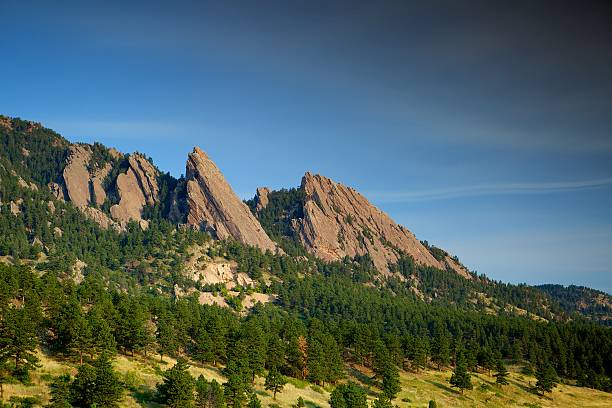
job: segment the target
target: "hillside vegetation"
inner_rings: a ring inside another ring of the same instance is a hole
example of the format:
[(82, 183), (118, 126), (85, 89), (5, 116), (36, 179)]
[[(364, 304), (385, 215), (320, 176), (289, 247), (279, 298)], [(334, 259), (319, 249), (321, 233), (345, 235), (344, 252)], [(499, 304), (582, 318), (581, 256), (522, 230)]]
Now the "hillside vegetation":
[[(483, 275), (457, 273), (458, 259), (428, 243), (415, 241), (426, 254), (422, 258), (447, 262), (440, 268), (418, 262), (413, 256), (396, 248), (391, 253), (398, 258), (380, 271), (369, 254), (324, 261), (306, 250), (290, 225), (303, 214), (304, 193), (298, 189), (270, 192), (268, 207), (231, 201), (256, 237), (270, 236), (284, 251), (247, 245), (231, 236), (221, 240), (216, 234), (235, 224), (184, 225), (184, 191), (207, 180), (192, 173), (191, 187), (155, 169), (143, 154), (131, 160), (100, 145), (75, 149), (92, 153), (88, 166), (109, 169), (106, 180), (90, 179), (91, 190), (106, 186), (106, 200), (98, 207), (94, 193), (87, 205), (78, 206), (57, 190), (64, 181), (65, 164), (74, 148), (59, 135), (37, 124), (14, 119), (0, 121), (0, 374), (0, 400), (17, 407), (45, 405), (55, 408), (117, 406), (223, 407), (292, 406), (301, 396), (306, 406), (345, 408), (381, 408), (427, 405), (433, 399), (441, 406), (605, 406), (611, 404), (612, 332), (605, 324), (606, 309), (577, 307), (592, 293), (605, 304), (605, 296), (579, 288), (535, 287), (494, 282)], [(112, 220), (114, 205), (133, 210), (112, 185), (129, 177), (157, 177), (148, 181), (150, 196), (142, 197), (142, 219)], [(495, 384), (508, 367), (510, 372), (505, 385)], [(228, 187), (220, 177), (213, 181), (229, 196)], [(197, 219), (208, 215), (202, 202)], [(367, 248), (368, 231), (359, 237)]]

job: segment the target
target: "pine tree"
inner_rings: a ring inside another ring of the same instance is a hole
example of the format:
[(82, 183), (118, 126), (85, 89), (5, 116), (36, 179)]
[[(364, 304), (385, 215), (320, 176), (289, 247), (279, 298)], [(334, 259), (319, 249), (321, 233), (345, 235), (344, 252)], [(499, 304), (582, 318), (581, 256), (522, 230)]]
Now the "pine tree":
[(295, 405), (295, 408), (304, 408), (306, 405), (304, 399), (300, 396), (299, 396)]
[(249, 403), (248, 401), (247, 408), (262, 408), (262, 406), (261, 402), (257, 396), (258, 395), (254, 392), (252, 392), (250, 396)]
[(27, 305), (21, 308), (14, 307), (6, 309), (4, 321), (0, 327), (0, 355), (4, 358), (9, 358), (13, 360), (15, 373), (19, 375), (27, 374), (30, 370), (37, 368), (39, 360), (36, 354), (36, 348), (38, 344), (36, 333), (36, 321), (32, 319), (31, 313)]
[(329, 403), (331, 408), (368, 408), (366, 394), (364, 390), (356, 384), (352, 382), (349, 382), (338, 386), (331, 392)]
[(509, 372), (507, 370), (505, 365), (501, 359), (500, 358), (497, 362), (496, 367), (496, 372), (493, 377), (496, 377), (496, 383), (500, 385), (508, 385), (509, 383), (508, 379), (506, 378), (509, 376)]
[(94, 363), (93, 366), (95, 373), (95, 392), (94, 403), (100, 407), (116, 407), (122, 395), (123, 391), (120, 380), (113, 367), (110, 359), (108, 353), (102, 353)]
[(427, 365), (427, 352), (425, 340), (419, 337), (418, 336), (415, 340), (414, 346), (413, 353), (411, 357), (412, 362), (412, 366), (417, 372), (421, 369), (424, 369)]
[(175, 353), (177, 348), (177, 335), (173, 318), (169, 313), (165, 313), (158, 317), (157, 323), (156, 338), (158, 348), (158, 352), (160, 355), (160, 362), (163, 362), (163, 355), (171, 355)]
[(535, 387), (538, 393), (542, 395), (547, 392), (551, 392), (556, 385), (558, 380), (556, 371), (549, 362), (545, 364), (539, 364), (537, 370), (535, 374), (537, 381)]
[(224, 382), (224, 393), (228, 408), (240, 408), (243, 406), (246, 399), (246, 394), (249, 390), (248, 383), (244, 376), (237, 372), (234, 372), (228, 375), (226, 384)]
[(393, 363), (389, 362), (385, 368), (382, 375), (382, 390), (384, 394), (389, 400), (393, 400), (401, 390), (401, 386), (400, 381), (399, 372), (397, 368)]
[(432, 361), (437, 365), (439, 370), (450, 363), (450, 340), (446, 334), (439, 334), (435, 337), (432, 349)]
[(193, 406), (193, 401), (194, 379), (188, 371), (189, 366), (184, 359), (180, 358), (172, 368), (164, 372), (163, 377), (163, 383), (157, 385), (157, 389), (160, 401), (172, 408), (189, 408)]
[(83, 407), (97, 406), (100, 407), (117, 407), (118, 403), (122, 396), (123, 389), (117, 375), (107, 354), (103, 353), (93, 364), (93, 366), (86, 364), (80, 365), (76, 376), (70, 387), (72, 398), (72, 404), (76, 406)]
[(214, 379), (209, 383), (201, 374), (197, 380), (195, 385), (196, 395), (196, 402), (195, 406), (198, 408), (220, 408), (225, 407), (225, 400), (222, 389), (219, 383)]
[(50, 385), (50, 394), (51, 396), (49, 404), (46, 405), (47, 408), (71, 408), (71, 378), (69, 374), (65, 374), (60, 376), (56, 377)]
[(457, 387), (463, 395), (464, 390), (473, 388), (471, 381), (470, 374), (468, 373), (465, 358), (461, 352), (457, 358), (457, 363), (453, 373), (450, 379), (450, 383), (452, 387)]
[(280, 373), (276, 367), (268, 371), (265, 380), (265, 389), (273, 392), (273, 399), (276, 400), (276, 394), (281, 391), (287, 382), (286, 378)]

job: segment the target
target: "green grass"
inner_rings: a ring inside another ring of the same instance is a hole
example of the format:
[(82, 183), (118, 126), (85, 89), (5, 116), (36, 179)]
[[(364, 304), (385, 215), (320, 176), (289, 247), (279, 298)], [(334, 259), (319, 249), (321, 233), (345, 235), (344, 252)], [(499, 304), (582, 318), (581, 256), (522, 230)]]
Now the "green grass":
[[(510, 367), (510, 385), (499, 387), (494, 378), (484, 373), (476, 373), (472, 375), (473, 390), (467, 391), (462, 395), (447, 384), (452, 372), (448, 371), (423, 370), (419, 373), (401, 372), (402, 389), (393, 403), (401, 408), (416, 407), (427, 407), (430, 400), (436, 400), (438, 407), (477, 408), (527, 407), (532, 408), (574, 407), (587, 408), (608, 407), (612, 406), (612, 394), (590, 389), (560, 383), (552, 393), (543, 398), (529, 391), (535, 382), (534, 377), (520, 373), (520, 367)], [(146, 358), (142, 356), (130, 357), (118, 356), (113, 364), (124, 382), (128, 385), (121, 407), (138, 408), (156, 408), (161, 406), (153, 402), (156, 384), (161, 381), (160, 371), (170, 368), (175, 363), (174, 359), (164, 357), (165, 363), (160, 364), (158, 355), (153, 355)], [(321, 387), (301, 380), (289, 378), (287, 384), (274, 400), (271, 393), (264, 389), (264, 378), (256, 378), (255, 389), (265, 408), (276, 406), (284, 408), (290, 407), (301, 396), (309, 408), (327, 408), (329, 396), (333, 387), (329, 386)], [(19, 383), (5, 384), (4, 400), (8, 401), (13, 397), (33, 397), (45, 405), (49, 400), (48, 385), (54, 376), (65, 373), (76, 374), (76, 366), (70, 362), (58, 360), (39, 352), (42, 367), (31, 374), (31, 385), (27, 386)], [(379, 391), (370, 371), (360, 366), (346, 367), (351, 380), (358, 382), (368, 391), (368, 400), (374, 400)], [(215, 379), (221, 383), (225, 380), (219, 368), (192, 363), (190, 373), (196, 377), (201, 374), (209, 380)]]

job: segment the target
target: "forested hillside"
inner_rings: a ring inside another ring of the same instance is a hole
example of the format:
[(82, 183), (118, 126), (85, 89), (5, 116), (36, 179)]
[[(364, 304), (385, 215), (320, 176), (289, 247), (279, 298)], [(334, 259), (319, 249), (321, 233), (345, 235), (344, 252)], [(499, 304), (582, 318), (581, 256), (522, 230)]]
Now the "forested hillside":
[[(280, 249), (272, 251), (217, 235), (225, 225), (185, 225), (191, 203), (188, 195), (196, 180), (202, 185), (202, 174), (178, 180), (156, 169), (146, 157), (131, 158), (99, 145), (87, 147), (89, 187), (84, 193), (86, 205), (76, 206), (71, 195), (56, 193), (70, 183), (65, 171), (70, 156), (75, 164), (74, 146), (57, 134), (35, 123), (3, 117), (0, 127), (0, 385), (9, 390), (23, 386), (22, 396), (11, 393), (13, 406), (90, 407), (125, 406), (127, 395), (142, 406), (257, 407), (264, 392), (269, 407), (287, 383), (320, 387), (332, 407), (365, 407), (366, 399), (375, 407), (410, 406), (403, 398), (407, 375), (418, 377), (420, 372), (453, 374), (445, 383), (469, 396), (472, 376), (497, 374), (497, 387), (519, 387), (505, 380), (507, 365), (537, 378), (532, 396), (549, 395), (557, 383), (612, 391), (612, 331), (604, 324), (610, 313), (609, 295), (585, 288), (515, 285), (492, 281), (484, 275), (457, 273), (458, 257), (449, 262), (450, 254), (425, 242), (420, 244), (443, 268), (424, 264), (399, 248), (388, 249), (398, 259), (379, 270), (370, 254), (325, 261), (306, 249), (293, 220), (304, 218), (305, 192), (300, 188), (270, 192), (265, 206), (257, 200), (246, 202), (253, 217)], [(113, 361), (143, 361), (152, 357), (177, 363), (166, 371), (156, 368), (154, 374), (163, 379), (155, 389), (146, 389), (138, 380), (119, 379)], [(126, 181), (132, 172), (139, 183), (152, 176), (135, 219), (121, 220), (111, 208), (134, 210), (124, 202)], [(43, 378), (37, 374), (52, 362), (73, 368), (64, 375)], [(187, 365), (218, 371), (219, 378), (192, 378)], [(96, 183), (100, 185), (106, 198), (97, 206)], [(102, 180), (95, 178), (100, 167), (109, 169)], [(197, 216), (207, 217), (206, 201)]]

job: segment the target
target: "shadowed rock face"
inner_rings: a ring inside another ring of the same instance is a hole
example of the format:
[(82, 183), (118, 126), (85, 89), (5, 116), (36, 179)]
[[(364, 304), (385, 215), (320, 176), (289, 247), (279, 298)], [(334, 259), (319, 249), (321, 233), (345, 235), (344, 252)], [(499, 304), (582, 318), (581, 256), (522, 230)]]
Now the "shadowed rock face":
[(384, 273), (389, 271), (388, 264), (397, 262), (400, 251), (410, 254), (417, 263), (443, 269), (447, 266), (435, 259), (432, 255), (409, 230), (397, 224), (386, 214), (374, 206), (364, 197), (352, 188), (342, 185), (322, 176), (306, 173), (302, 180), (302, 187), (305, 193), (304, 218), (293, 220), (293, 227), (308, 251), (319, 258), (330, 261), (339, 260), (347, 256), (352, 256), (369, 254), (378, 270)]
[(119, 203), (111, 207), (110, 211), (113, 218), (122, 222), (127, 222), (131, 220), (142, 221), (142, 210), (145, 205), (152, 205), (158, 202), (159, 198), (159, 190), (157, 180), (158, 172), (148, 160), (139, 154), (131, 154), (128, 159), (129, 166), (127, 172), (119, 175), (116, 181), (117, 189), (120, 199)]
[(258, 247), (264, 250), (275, 250), (276, 246), (267, 235), (257, 220), (252, 214), (247, 206), (235, 194), (218, 168), (200, 148), (196, 147), (189, 155), (186, 168), (187, 190), (186, 195), (188, 208), (187, 223), (192, 226), (202, 228), (210, 232), (219, 239), (223, 239), (231, 237), (244, 244)]

